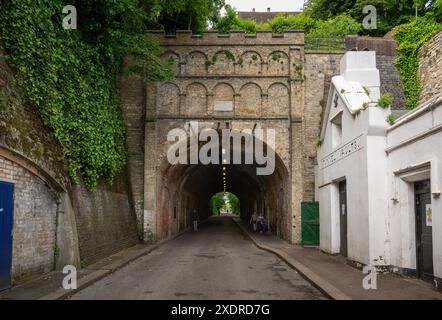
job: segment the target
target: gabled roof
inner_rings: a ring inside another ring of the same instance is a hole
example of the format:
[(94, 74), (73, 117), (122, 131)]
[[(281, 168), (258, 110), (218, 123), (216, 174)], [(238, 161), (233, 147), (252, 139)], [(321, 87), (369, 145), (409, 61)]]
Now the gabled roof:
[(343, 76), (336, 76), (332, 78), (332, 84), (330, 87), (326, 108), (324, 114), (324, 120), (322, 124), (321, 133), (321, 139), (323, 139), (329, 118), (331, 106), (333, 105), (336, 95), (340, 98), (344, 105), (351, 114), (356, 114), (359, 110), (368, 106), (368, 104), (372, 102), (370, 98), (367, 94), (362, 86), (359, 82), (351, 81), (346, 81)]
[(238, 11), (238, 16), (242, 19), (251, 19), (257, 22), (257, 23), (261, 23), (266, 22), (274, 18), (279, 14), (283, 14), (285, 16), (295, 15), (301, 13), (299, 12), (276, 12), (268, 11), (264, 12), (242, 11)]

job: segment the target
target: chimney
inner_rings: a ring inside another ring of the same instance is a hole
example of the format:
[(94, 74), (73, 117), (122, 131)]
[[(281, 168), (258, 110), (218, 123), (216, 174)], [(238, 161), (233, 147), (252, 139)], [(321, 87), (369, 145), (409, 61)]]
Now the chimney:
[(253, 7), (252, 12), (255, 12), (255, 8), (254, 9)]
[(269, 6), (267, 9), (267, 12), (270, 12), (271, 10), (271, 8)]

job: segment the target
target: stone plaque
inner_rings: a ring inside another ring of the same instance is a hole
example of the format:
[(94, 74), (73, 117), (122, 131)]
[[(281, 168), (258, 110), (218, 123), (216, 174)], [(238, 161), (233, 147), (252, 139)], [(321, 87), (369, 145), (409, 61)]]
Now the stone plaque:
[(229, 101), (223, 100), (219, 100), (221, 101), (215, 101), (214, 110), (215, 111), (226, 112), (233, 111), (233, 101), (227, 100)]

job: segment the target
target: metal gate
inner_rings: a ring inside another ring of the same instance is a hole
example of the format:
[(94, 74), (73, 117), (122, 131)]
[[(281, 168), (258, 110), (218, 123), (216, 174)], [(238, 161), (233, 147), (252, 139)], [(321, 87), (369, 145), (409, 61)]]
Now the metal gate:
[(302, 237), (302, 244), (309, 246), (319, 246), (319, 202), (301, 202), (301, 221), (302, 227), (301, 231)]
[(13, 213), (13, 206), (14, 184), (0, 181), (0, 291), (10, 287), (11, 279), (12, 250), (12, 235)]

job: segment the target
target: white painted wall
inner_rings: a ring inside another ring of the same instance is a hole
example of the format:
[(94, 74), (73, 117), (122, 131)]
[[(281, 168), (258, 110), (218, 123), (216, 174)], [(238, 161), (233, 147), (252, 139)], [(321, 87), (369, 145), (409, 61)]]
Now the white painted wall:
[[(376, 66), (375, 52), (347, 52), (341, 63), (341, 75), (333, 78), (328, 100), (321, 134), (322, 144), (318, 151), (318, 164), (316, 181), (318, 185), (318, 199), (320, 203), (320, 248), (328, 253), (338, 253), (340, 247), (339, 200), (338, 183), (345, 178), (347, 182), (348, 233), (348, 258), (365, 264), (386, 265), (416, 269), (415, 215), (413, 182), (431, 178), (431, 191), (437, 194), (432, 198), (433, 218), (433, 256), (435, 277), (442, 278), (442, 199), (436, 195), (441, 192), (442, 182), (442, 96), (401, 117), (393, 127), (385, 121), (391, 110), (378, 108), (376, 102), (379, 97), (379, 73)], [(342, 141), (337, 145), (337, 134), (332, 124), (338, 117), (342, 117)], [(358, 112), (362, 105), (366, 105), (367, 101), (371, 102), (365, 110)], [(363, 86), (370, 87), (370, 95), (365, 94)], [(429, 170), (418, 166), (427, 162)], [(348, 146), (359, 146), (352, 149)]]
[[(419, 108), (399, 119), (393, 127), (389, 129), (387, 137), (387, 148), (401, 146), (388, 153), (389, 204), (390, 214), (391, 264), (399, 267), (416, 269), (415, 219), (415, 215), (413, 183), (426, 178), (431, 178), (431, 193), (440, 193), (442, 182), (442, 129), (438, 130), (442, 125), (442, 97)], [(441, 197), (433, 196), (431, 200), (433, 213), (433, 254), (434, 272), (436, 277), (442, 278), (442, 202)], [(424, 168), (419, 169), (419, 165), (428, 163), (429, 171)], [(418, 137), (433, 130), (433, 133), (421, 138)], [(399, 146), (405, 141), (411, 141), (407, 145)]]

